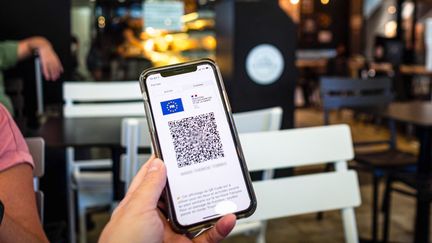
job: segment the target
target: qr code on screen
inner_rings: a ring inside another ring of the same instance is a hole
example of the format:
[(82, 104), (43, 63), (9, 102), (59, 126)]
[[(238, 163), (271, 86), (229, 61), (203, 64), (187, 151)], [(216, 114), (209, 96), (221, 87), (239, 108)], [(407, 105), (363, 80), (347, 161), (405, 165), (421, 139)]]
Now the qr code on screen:
[(220, 137), (215, 120), (214, 113), (210, 113), (202, 114), (197, 116), (185, 118), (178, 120), (168, 122), (169, 128), (172, 138), (175, 152), (177, 160), (177, 164), (179, 168), (219, 158), (224, 157), (224, 153)]

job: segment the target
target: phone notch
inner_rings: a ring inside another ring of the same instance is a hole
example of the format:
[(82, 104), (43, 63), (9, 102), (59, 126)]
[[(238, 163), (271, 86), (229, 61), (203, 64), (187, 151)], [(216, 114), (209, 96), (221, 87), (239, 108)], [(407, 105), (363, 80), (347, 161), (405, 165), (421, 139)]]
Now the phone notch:
[(174, 69), (170, 70), (168, 70), (160, 72), (160, 74), (162, 77), (166, 77), (173, 76), (181, 74), (193, 72), (197, 71), (197, 66), (193, 65), (194, 66), (187, 66)]

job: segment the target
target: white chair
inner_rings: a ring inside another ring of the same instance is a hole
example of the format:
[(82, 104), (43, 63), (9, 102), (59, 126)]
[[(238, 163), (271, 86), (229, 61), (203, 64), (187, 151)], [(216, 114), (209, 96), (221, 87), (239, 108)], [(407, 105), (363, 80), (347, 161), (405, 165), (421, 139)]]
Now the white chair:
[[(121, 82), (65, 82), (63, 85), (63, 92), (65, 104), (63, 111), (65, 118), (115, 117), (138, 116), (145, 115), (138, 81), (123, 81)], [(99, 206), (110, 205), (113, 197), (112, 192), (112, 159), (75, 161), (75, 149), (69, 146), (66, 151), (67, 169), (67, 176), (68, 198), (69, 230), (70, 242), (75, 242), (75, 208), (78, 209), (79, 222), (80, 242), (86, 242), (86, 219), (85, 217), (87, 209)], [(77, 195), (77, 204), (75, 207), (75, 191)], [(95, 170), (105, 170), (103, 171), (88, 171)]]
[[(356, 171), (348, 170), (347, 161), (354, 157), (350, 128), (346, 125), (335, 125), (333, 126), (308, 128), (267, 132), (240, 134), (240, 140), (248, 167), (249, 171), (255, 171), (330, 163), (335, 165), (335, 171), (273, 179), (269, 179), (253, 182), (254, 189), (257, 197), (258, 204), (256, 212), (249, 218), (240, 220), (239, 227), (244, 227), (248, 223), (254, 223), (259, 220), (266, 220), (296, 215), (337, 209), (341, 210), (346, 242), (351, 243), (359, 242), (354, 212), (353, 208), (360, 205), (361, 201)], [(265, 242), (265, 232), (261, 232), (257, 242)], [(235, 228), (232, 235), (237, 232)]]
[(238, 133), (245, 133), (262, 131), (266, 131), (279, 130), (281, 127), (282, 119), (282, 115), (283, 111), (281, 107), (273, 107), (269, 108), (244, 112), (234, 113), (233, 116), (234, 121)]
[[(282, 122), (283, 111), (281, 107), (274, 107), (270, 108), (237, 113), (233, 113), (233, 117), (236, 127), (238, 134), (256, 132), (273, 131), (280, 130)], [(267, 224), (265, 220), (259, 221), (251, 222), (247, 224), (238, 224), (234, 230), (231, 234), (236, 235), (242, 233), (250, 234), (251, 233), (257, 233), (257, 240), (259, 243), (259, 239), (265, 237), (266, 226)], [(267, 170), (263, 172), (263, 178), (269, 179), (273, 177), (274, 173), (274, 170)]]
[[(138, 148), (151, 148), (151, 138), (146, 119), (140, 118), (125, 118), (122, 122), (122, 146), (126, 148), (126, 154), (122, 156), (121, 160), (123, 165), (121, 167), (123, 171), (119, 174), (123, 177), (120, 179), (125, 182), (125, 190), (126, 192), (131, 181), (143, 163), (148, 160), (151, 154), (144, 154), (138, 153)], [(282, 118), (282, 108), (278, 107), (274, 107), (265, 109), (232, 114), (238, 133), (248, 132), (269, 131), (280, 129)]]
[(32, 138), (26, 138), (25, 140), (29, 149), (30, 155), (32, 156), (34, 163), (33, 175), (34, 179), (34, 187), (36, 199), (37, 207), (41, 223), (43, 223), (44, 207), (44, 196), (43, 192), (39, 188), (39, 179), (44, 175), (45, 169), (45, 143), (43, 138), (37, 137)]
[[(121, 139), (121, 143), (124, 148), (126, 148), (126, 153), (121, 156), (121, 167), (120, 178), (125, 184), (125, 192), (126, 192), (133, 178), (136, 174), (143, 163), (144, 163), (149, 159), (151, 155), (151, 137), (146, 119), (144, 118), (125, 118), (122, 120)], [(150, 149), (150, 153), (140, 153), (139, 148)]]
[(65, 117), (115, 117), (142, 116), (144, 111), (141, 92), (138, 81), (104, 82), (65, 82), (63, 85), (63, 93), (65, 102), (63, 111)]

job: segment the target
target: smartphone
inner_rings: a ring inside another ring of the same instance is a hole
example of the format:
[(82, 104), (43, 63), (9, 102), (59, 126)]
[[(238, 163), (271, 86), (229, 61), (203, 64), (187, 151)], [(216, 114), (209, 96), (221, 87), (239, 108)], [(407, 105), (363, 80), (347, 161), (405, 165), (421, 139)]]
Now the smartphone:
[(255, 211), (257, 203), (232, 116), (231, 110), (220, 73), (215, 63), (207, 58), (195, 61), (145, 70), (140, 77), (140, 85), (144, 101), (146, 116), (149, 126), (156, 155), (164, 161), (167, 169), (167, 184), (165, 190), (168, 209), (168, 218), (175, 230), (182, 233), (195, 232), (211, 226), (222, 216), (229, 213), (234, 213), (239, 218), (248, 217)]

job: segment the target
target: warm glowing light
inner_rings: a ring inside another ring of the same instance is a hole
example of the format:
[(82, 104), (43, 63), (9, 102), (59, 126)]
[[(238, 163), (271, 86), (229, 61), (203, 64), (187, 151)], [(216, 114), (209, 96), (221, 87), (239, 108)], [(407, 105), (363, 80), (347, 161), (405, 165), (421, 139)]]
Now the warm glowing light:
[(397, 28), (397, 24), (396, 21), (390, 21), (385, 24), (385, 36), (389, 38), (395, 37), (396, 35)]
[(194, 13), (190, 13), (182, 16), (181, 19), (181, 20), (183, 23), (192, 21), (197, 19), (199, 16), (197, 12), (192, 12)]
[(403, 4), (402, 11), (402, 16), (405, 20), (406, 19), (410, 18), (413, 14), (415, 6), (413, 2), (406, 2)]
[(164, 37), (167, 42), (172, 42), (174, 38), (172, 35), (169, 34)]
[(150, 40), (145, 41), (144, 48), (147, 52), (149, 52), (153, 51), (154, 47), (154, 41), (150, 39)]
[(98, 19), (98, 27), (100, 28), (104, 28), (105, 26), (105, 20), (104, 16), (99, 16)]
[(290, 0), (290, 3), (294, 5), (298, 4), (299, 2), (299, 0)]
[(321, 0), (321, 2), (323, 5), (327, 5), (330, 1), (331, 0)]
[(201, 44), (204, 49), (209, 50), (215, 50), (216, 48), (217, 43), (215, 37), (211, 36), (207, 36), (205, 37), (201, 40)]
[(145, 32), (149, 37), (160, 36), (162, 33), (162, 31), (158, 29), (155, 29), (151, 27), (147, 27), (146, 29), (145, 27)]
[(396, 12), (396, 7), (392, 5), (387, 8), (387, 12), (390, 14), (395, 14)]

